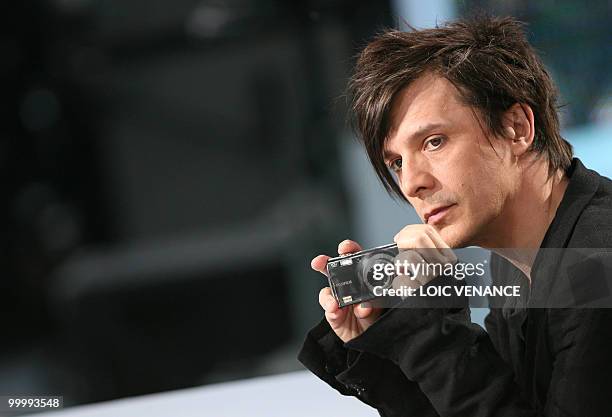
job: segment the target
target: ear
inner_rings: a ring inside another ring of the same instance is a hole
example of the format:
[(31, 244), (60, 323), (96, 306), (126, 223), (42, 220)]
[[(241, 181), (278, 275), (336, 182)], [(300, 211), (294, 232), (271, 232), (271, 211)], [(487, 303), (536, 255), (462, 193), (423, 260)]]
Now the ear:
[(514, 103), (504, 114), (502, 118), (502, 125), (505, 138), (511, 141), (511, 149), (513, 154), (518, 157), (528, 152), (533, 143), (535, 131), (533, 111), (528, 104), (520, 103)]

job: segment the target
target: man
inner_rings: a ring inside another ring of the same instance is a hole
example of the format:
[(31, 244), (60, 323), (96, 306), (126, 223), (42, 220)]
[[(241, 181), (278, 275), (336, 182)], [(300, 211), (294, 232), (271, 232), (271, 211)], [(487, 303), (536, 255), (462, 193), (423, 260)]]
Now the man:
[[(376, 172), (387, 189), (410, 202), (424, 223), (406, 226), (393, 238), (401, 250), (424, 248), (457, 248), (474, 245), (492, 249), (491, 272), (499, 277), (518, 273), (532, 291), (529, 302), (543, 300), (553, 286), (552, 276), (541, 273), (546, 260), (539, 252), (545, 248), (598, 248), (593, 258), (607, 260), (612, 241), (612, 182), (585, 167), (572, 156), (571, 146), (560, 136), (554, 84), (527, 40), (519, 23), (509, 18), (480, 18), (446, 24), (439, 28), (408, 32), (390, 30), (376, 37), (361, 53), (350, 86), (357, 129)], [(314, 373), (344, 395), (354, 395), (386, 416), (612, 416), (608, 395), (612, 390), (612, 309), (493, 308), (485, 321), (487, 331), (470, 322), (468, 309), (396, 308), (383, 310), (363, 305), (340, 308), (327, 287), (318, 296), (326, 318), (308, 334), (298, 359)], [(360, 251), (358, 243), (346, 240), (339, 244), (339, 254)], [(324, 273), (328, 256), (320, 255), (312, 260), (312, 268)]]

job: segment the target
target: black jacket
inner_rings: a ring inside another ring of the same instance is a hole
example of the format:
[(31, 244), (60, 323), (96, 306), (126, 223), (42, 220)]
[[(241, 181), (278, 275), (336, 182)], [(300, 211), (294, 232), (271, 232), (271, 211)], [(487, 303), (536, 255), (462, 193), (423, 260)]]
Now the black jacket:
[[(469, 320), (469, 309), (389, 309), (359, 337), (344, 343), (334, 334), (324, 319), (308, 333), (298, 359), (310, 370), (342, 394), (355, 396), (378, 410), (382, 416), (512, 416), (577, 416), (612, 416), (612, 309), (582, 309), (526, 308), (520, 307), (492, 309), (485, 321), (486, 331)], [(570, 181), (553, 221), (544, 238), (541, 248), (612, 248), (612, 181), (585, 167), (575, 158), (569, 171)], [(551, 259), (540, 259), (539, 253), (533, 267), (530, 301), (545, 297), (552, 288), (552, 279), (538, 279), (538, 266)], [(508, 273), (512, 265), (496, 255), (491, 264), (494, 275)], [(606, 257), (610, 253), (605, 251), (596, 255)]]

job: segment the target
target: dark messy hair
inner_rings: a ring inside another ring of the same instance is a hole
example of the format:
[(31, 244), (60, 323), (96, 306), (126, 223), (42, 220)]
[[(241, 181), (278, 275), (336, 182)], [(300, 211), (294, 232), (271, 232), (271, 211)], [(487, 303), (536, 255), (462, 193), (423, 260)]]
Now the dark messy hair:
[(477, 111), (489, 132), (502, 135), (502, 114), (516, 103), (528, 104), (534, 112), (535, 136), (531, 149), (547, 157), (549, 164), (549, 176), (558, 169), (568, 170), (573, 154), (571, 145), (561, 137), (557, 109), (557, 90), (539, 57), (527, 40), (521, 22), (509, 17), (502, 18), (479, 16), (455, 21), (431, 29), (404, 31), (388, 29), (377, 35), (363, 50), (358, 57), (355, 72), (348, 85), (354, 129), (364, 144), (370, 160), (387, 191), (404, 199), (401, 191), (383, 160), (383, 148), (389, 134), (392, 103), (398, 92), (426, 73), (433, 73), (448, 79), (458, 90), (462, 101)]

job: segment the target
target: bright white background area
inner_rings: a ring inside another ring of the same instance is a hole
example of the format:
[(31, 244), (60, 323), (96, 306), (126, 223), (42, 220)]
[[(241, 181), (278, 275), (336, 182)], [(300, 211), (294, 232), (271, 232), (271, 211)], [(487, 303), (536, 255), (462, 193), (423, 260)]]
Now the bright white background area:
[(267, 377), (260, 377), (251, 379), (149, 395), (83, 406), (72, 407), (66, 410), (31, 415), (38, 417), (239, 417), (243, 416), (254, 417), (270, 417), (274, 416), (285, 417), (336, 417), (340, 416), (361, 417), (373, 417), (379, 415), (375, 410), (352, 397), (345, 397), (329, 387), (308, 371), (301, 371)]

